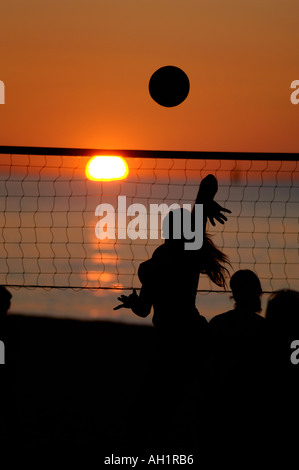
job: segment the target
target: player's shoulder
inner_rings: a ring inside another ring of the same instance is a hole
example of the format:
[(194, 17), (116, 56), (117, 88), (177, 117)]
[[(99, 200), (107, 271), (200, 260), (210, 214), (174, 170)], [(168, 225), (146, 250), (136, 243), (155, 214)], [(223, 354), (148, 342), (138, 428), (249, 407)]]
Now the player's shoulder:
[(216, 315), (209, 321), (209, 325), (213, 327), (215, 326), (221, 325), (225, 323), (229, 323), (229, 322), (234, 320), (235, 316), (235, 311), (233, 310), (229, 310), (229, 311)]
[(165, 257), (165, 245), (160, 245), (154, 252), (152, 256), (149, 260), (143, 262), (139, 265), (138, 274), (139, 279), (142, 284), (145, 280), (146, 280), (151, 277), (151, 279), (156, 271), (157, 274), (157, 271), (163, 262), (163, 261)]
[(261, 324), (265, 324), (266, 322), (266, 321), (265, 317), (259, 314), (260, 313), (255, 313), (254, 316), (256, 322)]
[(151, 276), (153, 269), (152, 264), (152, 260), (150, 259), (146, 261), (141, 263), (139, 266), (138, 271), (138, 276), (141, 283), (143, 283)]

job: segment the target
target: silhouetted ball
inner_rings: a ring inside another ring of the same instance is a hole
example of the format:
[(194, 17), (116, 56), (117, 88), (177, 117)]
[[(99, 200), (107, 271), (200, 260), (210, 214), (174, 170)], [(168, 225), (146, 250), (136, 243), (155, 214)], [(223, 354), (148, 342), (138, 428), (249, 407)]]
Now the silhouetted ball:
[(177, 67), (171, 66), (164, 66), (157, 70), (151, 77), (149, 83), (149, 92), (153, 100), (157, 102), (160, 105), (166, 107), (173, 107), (182, 103), (188, 95), (190, 87), (189, 79), (188, 78), (184, 71)]

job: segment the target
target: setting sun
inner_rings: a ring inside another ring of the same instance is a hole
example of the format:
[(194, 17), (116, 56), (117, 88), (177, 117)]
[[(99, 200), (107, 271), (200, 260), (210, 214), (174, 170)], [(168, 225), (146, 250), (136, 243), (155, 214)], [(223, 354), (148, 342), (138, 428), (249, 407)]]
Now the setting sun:
[(118, 156), (95, 156), (89, 160), (86, 166), (86, 175), (88, 179), (95, 181), (107, 181), (120, 180), (124, 179), (128, 176), (129, 170), (128, 166), (126, 162), (122, 157)]

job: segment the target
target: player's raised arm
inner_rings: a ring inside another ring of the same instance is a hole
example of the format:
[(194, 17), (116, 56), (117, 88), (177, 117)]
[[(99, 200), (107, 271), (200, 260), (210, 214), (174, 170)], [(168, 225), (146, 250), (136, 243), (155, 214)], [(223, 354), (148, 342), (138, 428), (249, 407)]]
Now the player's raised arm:
[[(209, 219), (212, 225), (215, 226), (215, 220), (222, 224), (227, 220), (227, 219), (223, 212), (230, 213), (232, 212), (228, 209), (224, 208), (217, 203), (214, 198), (218, 190), (218, 184), (217, 180), (215, 176), (210, 174), (201, 181), (195, 203), (196, 204), (203, 204), (204, 222), (204, 231), (206, 231), (206, 227), (207, 219)], [(194, 217), (195, 206), (195, 204), (192, 210), (192, 214)]]

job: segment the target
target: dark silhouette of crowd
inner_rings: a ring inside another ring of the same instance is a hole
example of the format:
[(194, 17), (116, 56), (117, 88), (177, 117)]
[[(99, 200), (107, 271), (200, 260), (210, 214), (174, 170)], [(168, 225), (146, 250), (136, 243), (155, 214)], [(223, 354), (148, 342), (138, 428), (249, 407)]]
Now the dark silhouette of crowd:
[[(274, 441), (282, 450), (282, 438), (290, 435), (285, 416), (286, 409), (288, 418), (296, 405), (296, 395), (299, 391), (298, 384), (299, 354), (299, 293), (289, 290), (280, 290), (273, 294), (269, 301), (265, 317), (261, 315), (262, 286), (256, 273), (248, 269), (239, 270), (232, 274), (229, 284), (235, 304), (233, 310), (214, 316), (209, 323), (197, 310), (195, 302), (200, 275), (205, 273), (215, 285), (225, 288), (230, 266), (228, 257), (217, 248), (206, 230), (208, 219), (213, 226), (217, 222), (224, 224), (227, 220), (225, 213), (231, 212), (213, 201), (219, 185), (214, 175), (209, 175), (201, 182), (195, 204), (203, 204), (203, 243), (201, 248), (195, 251), (184, 249), (183, 210), (181, 210), (181, 238), (173, 237), (175, 215), (169, 214), (166, 220), (169, 228), (168, 237), (162, 245), (157, 248), (150, 259), (140, 265), (138, 273), (142, 287), (138, 296), (135, 290), (130, 296), (123, 295), (118, 298), (122, 303), (115, 308), (130, 308), (137, 316), (147, 317), (153, 306), (153, 323), (156, 329), (158, 340), (157, 354), (153, 361), (150, 386), (141, 388), (139, 406), (148, 394), (151, 398), (150, 416), (144, 417), (138, 425), (149, 431), (142, 434), (141, 441), (152, 444), (154, 448), (193, 449), (196, 442), (202, 456), (207, 455), (210, 462), (237, 459), (241, 456), (248, 461), (257, 453), (269, 463), (270, 448)], [(193, 209), (191, 217), (191, 225), (196, 223)]]
[[(164, 220), (163, 229), (167, 235), (163, 244), (156, 249), (151, 258), (140, 265), (138, 273), (141, 284), (140, 294), (120, 295), (118, 308), (128, 308), (140, 317), (148, 317), (152, 308), (157, 344), (150, 369), (141, 371), (139, 385), (127, 418), (127, 432), (125, 443), (132, 449), (177, 453), (198, 451), (201, 463), (206, 456), (210, 464), (232, 463), (235, 458), (241, 469), (251, 459), (264, 458), (266, 467), (269, 462), (269, 455), (276, 456), (280, 453), (290, 453), (296, 446), (296, 436), (290, 428), (290, 421), (296, 424), (298, 417), (297, 404), (299, 388), (298, 378), (299, 362), (299, 292), (284, 288), (272, 294), (267, 305), (265, 316), (261, 315), (262, 285), (256, 273), (248, 269), (238, 270), (231, 275), (229, 282), (234, 308), (215, 316), (208, 322), (196, 308), (196, 297), (201, 275), (206, 275), (217, 286), (226, 290), (231, 266), (228, 258), (214, 243), (207, 231), (208, 220), (214, 227), (216, 223), (224, 224), (230, 211), (213, 200), (219, 187), (214, 175), (208, 175), (200, 184), (197, 197), (189, 220), (194, 233), (195, 224), (201, 223), (196, 218), (196, 204), (203, 204), (202, 247), (195, 250), (185, 250), (185, 243), (191, 239), (185, 235), (185, 210), (172, 211)], [(6, 386), (9, 377), (1, 369), (1, 380), (1, 438), (7, 429), (14, 433), (8, 422), (13, 415)], [(7, 342), (6, 323), (11, 296), (5, 287), (0, 287), (0, 338), (3, 345)], [(179, 221), (180, 226), (175, 228), (175, 221)], [(283, 446), (284, 438), (290, 444)]]

